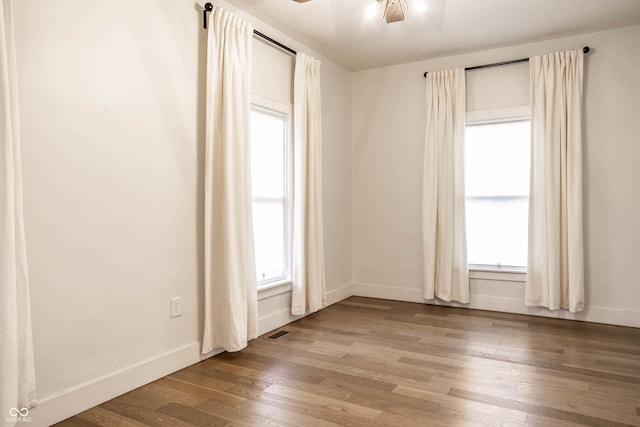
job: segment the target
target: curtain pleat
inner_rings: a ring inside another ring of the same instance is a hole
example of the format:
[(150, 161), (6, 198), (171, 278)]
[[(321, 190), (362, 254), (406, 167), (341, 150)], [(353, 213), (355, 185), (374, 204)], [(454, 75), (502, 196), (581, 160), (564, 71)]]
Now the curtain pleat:
[(299, 52), (296, 56), (294, 80), (294, 161), (295, 165), (293, 268), (293, 283), (291, 313), (295, 315), (301, 315), (307, 312), (314, 312), (326, 306), (326, 294), (324, 268), (323, 222), (322, 196), (321, 119), (320, 61)]
[(583, 53), (580, 49), (530, 58), (531, 94), (531, 172), (529, 206), (529, 228), (527, 277), (525, 291), (525, 303), (529, 306), (540, 306), (555, 310), (561, 308), (576, 312), (584, 309), (583, 221), (582, 212), (582, 113)]
[(447, 301), (469, 302), (469, 285), (466, 246), (465, 220), (464, 165), (464, 142), (466, 101), (464, 69), (429, 72), (426, 81), (426, 131), (424, 161), (423, 200), (423, 244), (424, 266), (424, 299), (438, 298)]
[(257, 291), (253, 237), (250, 168), (250, 149), (249, 138), (251, 65), (253, 27), (235, 15), (215, 6), (209, 16), (207, 62), (205, 183), (205, 244), (204, 329), (202, 353), (207, 353), (217, 348), (234, 351), (244, 348), (249, 340), (257, 336)]
[(0, 424), (13, 425), (16, 412), (36, 405), (36, 390), (26, 247), (24, 230), (17, 90), (17, 73), (16, 69), (11, 0), (0, 0), (0, 215)]

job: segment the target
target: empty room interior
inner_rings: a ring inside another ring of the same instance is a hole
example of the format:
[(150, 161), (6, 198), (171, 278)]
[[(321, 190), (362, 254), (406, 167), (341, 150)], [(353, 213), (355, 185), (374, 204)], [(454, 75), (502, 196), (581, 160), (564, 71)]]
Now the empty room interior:
[(139, 0), (81, 1), (2, 0), (0, 51), (2, 161), (0, 191), (0, 426), (200, 426), (221, 425), (324, 426), (640, 426), (640, 282), (635, 272), (640, 242), (640, 3), (636, 0), (214, 0)]

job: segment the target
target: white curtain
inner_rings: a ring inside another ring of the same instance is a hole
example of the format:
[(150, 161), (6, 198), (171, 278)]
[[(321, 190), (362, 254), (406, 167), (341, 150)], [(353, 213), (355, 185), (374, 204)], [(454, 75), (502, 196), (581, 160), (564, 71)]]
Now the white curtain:
[(447, 301), (469, 302), (469, 285), (466, 246), (465, 223), (464, 162), (464, 140), (466, 107), (465, 76), (464, 68), (428, 73), (426, 81), (426, 131), (424, 161), (423, 204), (424, 299), (438, 298)]
[(294, 81), (294, 159), (295, 167), (293, 269), (292, 314), (301, 315), (308, 311), (314, 312), (326, 306), (326, 297), (324, 265), (322, 192), (322, 171), (321, 152), (322, 146), (321, 121), (320, 61), (302, 53), (297, 53), (296, 58)]
[(14, 425), (14, 418), (24, 414), (24, 408), (29, 408), (36, 405), (36, 390), (27, 264), (22, 204), (21, 170), (16, 71), (11, 0), (0, 0), (0, 261), (0, 424)]
[(528, 306), (543, 306), (553, 310), (561, 308), (576, 312), (584, 309), (583, 221), (582, 216), (582, 114), (583, 52), (573, 50), (530, 58), (531, 94), (531, 167), (529, 221), (528, 259), (525, 301)]
[(228, 351), (237, 351), (246, 347), (248, 340), (257, 337), (257, 292), (253, 238), (251, 193), (249, 137), (251, 64), (253, 28), (237, 16), (221, 8), (214, 7), (209, 16), (208, 29), (206, 114), (205, 192), (205, 285), (203, 354), (220, 347)]

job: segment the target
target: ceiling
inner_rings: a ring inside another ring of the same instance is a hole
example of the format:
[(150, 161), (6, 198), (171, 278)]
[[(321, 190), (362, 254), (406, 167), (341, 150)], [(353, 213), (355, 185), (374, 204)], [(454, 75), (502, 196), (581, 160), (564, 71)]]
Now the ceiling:
[(376, 0), (315, 0), (299, 3), (289, 0), (226, 0), (231, 4), (262, 20), (350, 70), (358, 70), (507, 45), (571, 35), (640, 23), (640, 0), (407, 0), (409, 8), (404, 21), (388, 24), (383, 20), (381, 7), (375, 14)]

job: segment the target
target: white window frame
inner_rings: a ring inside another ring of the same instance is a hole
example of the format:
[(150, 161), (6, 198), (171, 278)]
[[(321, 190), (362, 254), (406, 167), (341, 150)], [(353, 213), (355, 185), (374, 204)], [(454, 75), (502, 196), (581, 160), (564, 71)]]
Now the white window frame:
[(286, 123), (284, 147), (284, 166), (285, 170), (284, 185), (284, 242), (285, 249), (284, 258), (284, 275), (279, 277), (256, 281), (260, 300), (286, 292), (291, 289), (292, 284), (293, 224), (294, 165), (293, 160), (293, 106), (270, 98), (253, 93), (251, 99), (251, 110), (260, 112), (284, 119)]
[[(488, 124), (508, 123), (509, 122), (530, 120), (530, 105), (523, 105), (521, 106), (516, 106), (470, 111), (466, 112), (466, 120), (465, 127), (470, 126)], [(527, 267), (523, 267), (468, 264), (470, 279), (493, 280), (515, 282), (526, 282)]]

